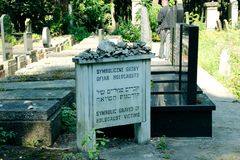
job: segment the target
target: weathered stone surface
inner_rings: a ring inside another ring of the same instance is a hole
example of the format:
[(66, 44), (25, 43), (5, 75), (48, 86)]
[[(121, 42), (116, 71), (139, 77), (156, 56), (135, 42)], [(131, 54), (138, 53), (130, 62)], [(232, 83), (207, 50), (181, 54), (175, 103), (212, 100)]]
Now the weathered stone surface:
[(48, 27), (44, 27), (42, 33), (42, 40), (44, 48), (48, 48), (51, 47), (51, 38), (50, 31)]
[(21, 82), (8, 82), (8, 81), (1, 83), (0, 81), (0, 89), (3, 90), (7, 91), (10, 90), (28, 90), (47, 89), (51, 90), (56, 89), (56, 90), (63, 89), (73, 89), (75, 86), (75, 80), (71, 80), (73, 79), (69, 80), (62, 80), (44, 81), (39, 81)]
[(8, 59), (13, 59), (13, 55), (12, 42), (12, 38), (10, 38), (12, 33), (12, 29), (13, 30), (10, 16), (6, 14), (3, 14), (0, 19), (1, 23), (0, 21), (1, 27), (1, 38), (2, 44), (1, 48), (2, 48), (3, 61), (10, 60)]
[(17, 100), (15, 101), (0, 101), (0, 121), (20, 121), (18, 120), (25, 121), (33, 121), (48, 120), (50, 116), (52, 116), (56, 111), (60, 109), (60, 104), (58, 100), (54, 100), (38, 101), (35, 100), (31, 101), (21, 101)]
[(153, 53), (149, 51), (151, 50), (150, 47), (147, 47), (145, 42), (135, 42), (132, 44), (124, 42), (120, 42), (116, 45), (112, 42), (107, 40), (103, 40), (99, 45), (96, 51), (97, 52), (92, 51), (89, 49), (88, 49), (78, 55), (81, 60), (96, 60), (96, 61), (100, 60), (104, 58), (114, 57), (115, 58), (121, 57), (125, 57), (137, 55), (146, 54), (153, 54)]
[(60, 132), (61, 128), (60, 110), (59, 110), (53, 114), (47, 121), (0, 121), (0, 126), (4, 128), (4, 130), (9, 131), (13, 131), (15, 134), (15, 138), (11, 141), (15, 144), (24, 146), (43, 145), (49, 146), (53, 144), (54, 141), (58, 136)]
[(97, 50), (100, 50), (100, 52), (106, 52), (110, 53), (114, 51), (115, 51), (115, 44), (113, 42), (106, 40), (104, 40), (98, 45)]
[(125, 42), (118, 42), (117, 45), (118, 48), (126, 48), (127, 47), (127, 43)]
[(71, 91), (67, 90), (15, 90), (13, 91), (8, 91), (0, 92), (0, 101), (7, 100), (58, 100), (68, 97), (66, 96), (71, 96)]

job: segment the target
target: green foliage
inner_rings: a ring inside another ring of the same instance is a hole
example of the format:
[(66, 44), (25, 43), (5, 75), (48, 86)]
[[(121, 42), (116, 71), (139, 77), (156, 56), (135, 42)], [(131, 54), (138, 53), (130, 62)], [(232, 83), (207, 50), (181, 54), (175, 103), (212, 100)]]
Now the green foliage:
[(32, 38), (37, 40), (38, 38), (40, 40), (41, 39), (41, 35), (39, 34), (33, 33), (32, 36)]
[(152, 1), (150, 0), (141, 0), (140, 4), (148, 8), (150, 8), (152, 4)]
[(77, 122), (76, 113), (76, 106), (77, 105), (73, 104), (70, 106), (63, 106), (62, 109), (61, 113), (62, 119), (61, 118), (62, 124), (62, 126), (65, 131), (70, 132), (75, 132), (76, 128), (76, 120)]
[[(37, 33), (41, 33), (43, 27), (47, 26), (51, 28), (52, 25), (61, 21), (61, 14), (62, 10), (61, 6), (60, 1), (53, 1), (33, 0), (35, 1), (29, 0), (21, 1), (13, 0), (9, 1), (5, 0), (1, 0), (0, 3), (1, 4), (0, 11), (1, 14), (5, 13), (9, 15), (10, 16), (15, 28), (17, 32), (21, 32), (25, 31), (25, 23), (24, 23), (26, 18), (30, 18), (32, 21), (32, 26), (33, 32)], [(55, 29), (56, 31), (56, 26)]]
[(80, 0), (76, 1), (72, 0), (71, 2), (73, 5), (73, 15), (77, 21), (74, 22), (77, 23), (86, 27), (87, 27), (89, 32), (93, 32), (97, 30), (99, 28), (104, 28), (104, 25), (107, 24), (109, 19), (106, 15), (110, 13), (110, 3), (105, 3), (105, 1), (103, 0)]
[(79, 160), (84, 159), (82, 154), (78, 153), (74, 154), (75, 153), (67, 153), (63, 154), (63, 155), (61, 159), (62, 160)]
[[(239, 62), (240, 56), (240, 49), (239, 45), (240, 41), (240, 31), (238, 30), (232, 30), (219, 32), (215, 31), (210, 31), (202, 30), (204, 31), (200, 31), (199, 38), (199, 56), (198, 62), (208, 73), (212, 75), (218, 80), (233, 93), (236, 97), (240, 98), (240, 87), (239, 78), (240, 80), (239, 68), (240, 60)], [(230, 56), (231, 75), (229, 76), (223, 76), (218, 74), (220, 55), (223, 49), (228, 49)]]
[(175, 0), (169, 0), (169, 5), (170, 7), (174, 5), (175, 5)]
[(7, 143), (8, 141), (9, 140), (15, 137), (15, 135), (11, 130), (10, 132), (6, 131), (1, 127), (0, 128), (0, 145)]
[(73, 29), (69, 32), (75, 37), (73, 38), (77, 41), (80, 41), (89, 36), (90, 36), (90, 34), (87, 30), (86, 27), (83, 26), (83, 27), (76, 28), (78, 27), (71, 28)]
[[(96, 138), (96, 143), (93, 148), (92, 148), (87, 151), (88, 153), (88, 158), (92, 160), (98, 160), (100, 155), (100, 151), (104, 148), (109, 141), (105, 136), (103, 132), (98, 130), (93, 129), (95, 130), (93, 131), (97, 134), (101, 136), (101, 138)], [(83, 146), (87, 146), (92, 140), (91, 136), (89, 134), (81, 144)]]
[(157, 19), (158, 13), (161, 7), (160, 5), (153, 5), (155, 6), (151, 6), (148, 8), (149, 18), (150, 26), (152, 33), (152, 41), (154, 42), (158, 42), (160, 41), (160, 37), (158, 33), (156, 31), (158, 27), (158, 23)]
[(159, 143), (157, 145), (157, 149), (163, 150), (167, 150), (166, 136), (162, 136), (161, 138), (160, 136)]
[(149, 18), (150, 25), (152, 32), (156, 31), (157, 27), (158, 27), (158, 23), (157, 19), (158, 13), (161, 7), (159, 6), (161, 5), (153, 5), (155, 6), (150, 6), (152, 7), (148, 8)]
[(134, 25), (130, 22), (132, 21), (120, 21), (119, 24), (118, 28), (111, 34), (116, 35), (121, 35), (123, 39), (123, 41), (130, 42), (139, 41), (140, 39), (140, 29), (139, 25)]
[(166, 136), (164, 134), (162, 137), (161, 136), (157, 145), (157, 149), (159, 149), (163, 154), (163, 158), (167, 160), (170, 159), (170, 152), (169, 152), (166, 140)]

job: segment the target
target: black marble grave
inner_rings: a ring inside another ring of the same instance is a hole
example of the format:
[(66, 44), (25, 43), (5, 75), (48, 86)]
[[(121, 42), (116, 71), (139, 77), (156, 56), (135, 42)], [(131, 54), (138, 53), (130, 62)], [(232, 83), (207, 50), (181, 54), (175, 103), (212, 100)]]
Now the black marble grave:
[[(154, 64), (151, 68), (151, 78), (152, 82), (151, 87), (151, 137), (159, 137), (164, 135), (168, 137), (212, 137), (212, 111), (216, 109), (215, 104), (203, 92), (197, 85), (197, 68), (198, 46), (198, 27), (181, 23), (180, 28), (180, 44), (179, 63), (176, 65), (169, 64), (165, 62), (161, 64)], [(107, 128), (103, 130), (108, 137), (133, 138), (134, 129), (133, 125), (125, 125), (127, 126), (122, 126)]]

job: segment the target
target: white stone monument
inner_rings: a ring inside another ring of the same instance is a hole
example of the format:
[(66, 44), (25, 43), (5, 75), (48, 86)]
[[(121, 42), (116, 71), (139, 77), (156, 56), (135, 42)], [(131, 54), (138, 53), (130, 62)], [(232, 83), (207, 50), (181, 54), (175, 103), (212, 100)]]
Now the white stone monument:
[(12, 42), (11, 36), (12, 32), (12, 27), (11, 20), (9, 16), (5, 14), (3, 14), (0, 19), (1, 23), (1, 35), (2, 45), (3, 61), (7, 61), (8, 60), (13, 59), (13, 55)]
[(150, 26), (148, 11), (146, 7), (144, 6), (142, 6), (141, 9), (141, 41), (145, 42), (148, 45), (146, 46), (152, 47), (152, 34)]
[(217, 2), (211, 1), (213, 2), (207, 2), (203, 5), (206, 7), (206, 29), (213, 29), (217, 28), (217, 21), (219, 18), (219, 10), (218, 12), (219, 3)]
[(221, 55), (220, 55), (219, 70), (219, 74), (220, 74), (226, 77), (226, 76), (230, 76), (231, 72), (230, 60), (230, 56), (228, 52), (228, 49), (223, 49)]
[(51, 38), (50, 31), (48, 27), (44, 27), (42, 33), (42, 41), (44, 48), (48, 48), (51, 47)]
[[(95, 141), (95, 129), (130, 124), (135, 124), (135, 139), (140, 144), (147, 143), (150, 139), (150, 58), (155, 56), (152, 54), (140, 55), (114, 58), (114, 57), (105, 58), (98, 60), (84, 60), (79, 57), (76, 57), (72, 60), (75, 62), (76, 74), (76, 93), (77, 115), (77, 145), (80, 150), (88, 150), (94, 147)], [(87, 145), (83, 146), (82, 142), (86, 141), (86, 138), (92, 139)]]
[(33, 46), (32, 33), (31, 21), (28, 17), (25, 21), (25, 26), (24, 41), (24, 51), (27, 52), (33, 50)]
[(229, 10), (227, 11), (229, 11), (228, 16), (230, 17), (227, 17), (231, 20), (232, 24), (232, 27), (235, 28), (237, 26), (238, 22), (238, 1), (236, 0), (230, 0)]

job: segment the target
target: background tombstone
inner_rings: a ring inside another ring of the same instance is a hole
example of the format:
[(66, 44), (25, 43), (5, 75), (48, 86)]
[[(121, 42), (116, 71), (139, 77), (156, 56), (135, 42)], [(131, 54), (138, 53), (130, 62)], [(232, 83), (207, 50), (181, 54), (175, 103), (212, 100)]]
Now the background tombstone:
[(5, 15), (2, 15), (0, 19), (1, 19), (1, 32), (2, 44), (3, 60), (3, 61), (7, 61), (8, 60), (13, 59), (13, 55), (12, 42), (11, 36), (12, 32), (12, 26), (10, 17), (8, 15), (4, 14)]
[(51, 38), (50, 31), (48, 27), (44, 27), (42, 33), (42, 41), (44, 48), (48, 48), (51, 47)]
[(70, 17), (70, 26), (72, 29), (73, 25), (73, 17), (72, 19), (73, 13), (72, 15), (73, 9), (72, 4), (71, 2), (68, 6), (68, 13)]
[(198, 40), (199, 28), (196, 26), (184, 24), (183, 24), (181, 25), (180, 26), (180, 58), (179, 67), (179, 88), (181, 91), (184, 100), (187, 104), (191, 105), (195, 105), (197, 101), (197, 67), (198, 47)]
[(141, 9), (141, 41), (145, 42), (147, 45), (147, 46), (151, 47), (152, 41), (152, 35), (150, 25), (148, 12), (146, 7), (144, 6), (142, 6)]
[(173, 25), (172, 30), (173, 30), (171, 35), (172, 35), (172, 65), (179, 65), (179, 60), (180, 44), (180, 24), (183, 23), (184, 19), (184, 13), (183, 6), (182, 2), (178, 2), (174, 7), (173, 12), (173, 20), (174, 18)]
[(28, 17), (25, 21), (25, 26), (24, 41), (24, 50), (25, 52), (33, 50), (33, 46), (32, 35), (32, 30), (31, 23), (32, 23), (30, 19)]
[(217, 26), (217, 21), (219, 18), (219, 14), (218, 10), (219, 4), (218, 2), (211, 1), (213, 2), (207, 2), (203, 5), (206, 7), (206, 29), (215, 29)]
[(233, 28), (237, 26), (238, 22), (238, 1), (236, 0), (230, 0), (230, 3), (228, 11), (229, 11), (228, 16), (229, 19), (231, 19), (232, 25)]
[(229, 62), (230, 60), (230, 56), (228, 52), (228, 49), (223, 49), (221, 54), (220, 57), (219, 70), (219, 74), (221, 74), (223, 76), (230, 76), (231, 71), (231, 67)]
[(98, 29), (98, 36), (99, 44), (104, 38), (104, 33), (103, 29)]
[(222, 24), (220, 20), (217, 20), (217, 29), (218, 31), (222, 31)]
[(189, 12), (185, 12), (185, 22), (186, 24), (190, 24), (189, 19)]
[(223, 20), (224, 24), (224, 28), (227, 32), (229, 29), (229, 25), (227, 20), (225, 19)]

